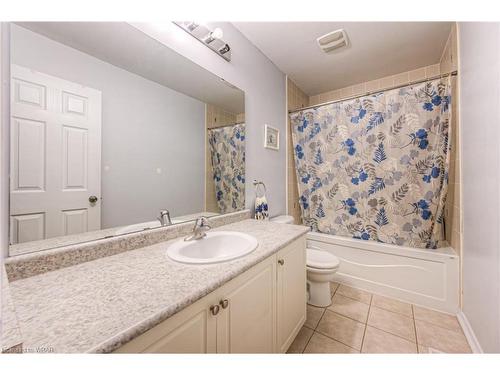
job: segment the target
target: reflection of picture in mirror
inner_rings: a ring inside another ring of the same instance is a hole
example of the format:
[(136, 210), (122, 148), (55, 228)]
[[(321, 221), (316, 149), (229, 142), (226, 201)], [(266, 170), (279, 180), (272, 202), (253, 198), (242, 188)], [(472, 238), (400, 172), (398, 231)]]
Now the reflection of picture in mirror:
[[(11, 86), (13, 101), (11, 107), (11, 176), (18, 176), (12, 179), (10, 199), (10, 256), (153, 228), (244, 209), (245, 205), (244, 182), (244, 93), (127, 23), (86, 22), (72, 23), (28, 22), (11, 25)], [(209, 141), (209, 129), (230, 124), (237, 130), (213, 142), (218, 146), (217, 181), (215, 180)], [(180, 67), (185, 74), (177, 74)]]
[(273, 149), (275, 150), (279, 150), (279, 130), (266, 124), (265, 127), (265, 142), (264, 146), (267, 148)]

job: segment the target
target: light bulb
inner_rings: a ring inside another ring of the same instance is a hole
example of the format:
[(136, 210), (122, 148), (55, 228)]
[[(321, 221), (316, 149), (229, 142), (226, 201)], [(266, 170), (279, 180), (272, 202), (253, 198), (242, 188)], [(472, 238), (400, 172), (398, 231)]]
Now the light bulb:
[(217, 28), (214, 29), (211, 34), (211, 37), (215, 39), (221, 39), (223, 37), (223, 33), (222, 29), (221, 29), (217, 27)]

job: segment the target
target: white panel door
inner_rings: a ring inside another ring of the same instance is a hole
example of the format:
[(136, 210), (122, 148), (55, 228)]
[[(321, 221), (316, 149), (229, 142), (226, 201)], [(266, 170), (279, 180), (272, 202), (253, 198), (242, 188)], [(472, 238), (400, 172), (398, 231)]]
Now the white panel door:
[(90, 196), (100, 197), (101, 123), (101, 92), (81, 85), (12, 64), (11, 69), (11, 174), (10, 178), (11, 244), (78, 233), (100, 229), (100, 198), (94, 204), (89, 201)]

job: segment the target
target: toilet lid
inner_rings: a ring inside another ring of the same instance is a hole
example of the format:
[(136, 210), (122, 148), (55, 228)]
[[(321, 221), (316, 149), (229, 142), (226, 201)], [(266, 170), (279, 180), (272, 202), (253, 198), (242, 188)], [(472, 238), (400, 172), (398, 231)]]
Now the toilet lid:
[(339, 259), (335, 256), (328, 252), (324, 251), (307, 248), (306, 250), (307, 266), (312, 268), (325, 269), (333, 269), (338, 267), (340, 263)]

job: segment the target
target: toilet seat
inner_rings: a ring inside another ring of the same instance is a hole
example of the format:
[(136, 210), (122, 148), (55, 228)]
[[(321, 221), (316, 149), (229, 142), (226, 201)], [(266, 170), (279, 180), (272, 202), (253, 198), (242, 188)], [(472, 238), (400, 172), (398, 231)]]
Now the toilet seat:
[(327, 271), (336, 270), (339, 266), (340, 262), (338, 258), (332, 254), (325, 251), (308, 248), (306, 250), (306, 263), (307, 267), (319, 271), (317, 272), (323, 271)]

